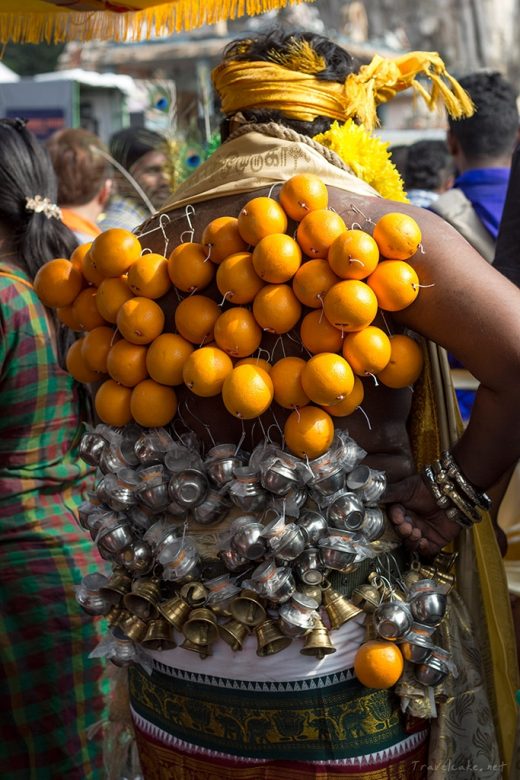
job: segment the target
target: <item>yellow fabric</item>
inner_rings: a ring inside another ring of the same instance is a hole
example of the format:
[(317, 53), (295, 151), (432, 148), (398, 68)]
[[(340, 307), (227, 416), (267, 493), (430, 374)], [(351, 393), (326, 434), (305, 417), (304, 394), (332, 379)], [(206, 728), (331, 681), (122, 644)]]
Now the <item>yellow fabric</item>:
[(303, 2), (307, 0), (60, 0), (0, 0), (0, 43), (13, 42), (37, 43), (41, 41), (52, 42), (98, 40), (133, 41), (145, 40), (156, 36), (165, 37), (179, 31), (196, 29), (204, 25), (237, 18), (244, 15), (252, 16)]
[[(299, 59), (296, 50), (293, 56), (279, 62), (230, 60), (222, 63), (213, 70), (212, 76), (215, 87), (221, 99), (223, 112), (229, 115), (245, 110), (259, 108), (283, 111), (288, 118), (311, 122), (318, 117), (324, 116), (343, 122), (351, 118), (363, 123), (369, 130), (378, 124), (376, 110), (378, 105), (391, 99), (396, 93), (412, 87), (431, 110), (442, 103), (453, 118), (472, 116), (474, 109), (470, 99), (457, 81), (448, 73), (440, 56), (434, 52), (413, 52), (394, 59), (386, 59), (377, 55), (356, 74), (349, 74), (344, 83), (317, 79), (313, 72), (309, 72), (309, 52), (304, 52)], [(430, 81), (430, 92), (418, 80), (419, 75)], [(282, 59), (274, 53), (273, 59)]]

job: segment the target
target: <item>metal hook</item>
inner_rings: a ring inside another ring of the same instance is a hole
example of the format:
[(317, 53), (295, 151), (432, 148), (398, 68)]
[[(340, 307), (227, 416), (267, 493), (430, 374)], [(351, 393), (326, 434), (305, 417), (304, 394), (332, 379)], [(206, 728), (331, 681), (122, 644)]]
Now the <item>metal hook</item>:
[(216, 446), (216, 442), (213, 436), (209, 425), (207, 424), (193, 413), (189, 407), (187, 400), (184, 400), (184, 406), (189, 415), (199, 423), (206, 431), (212, 443), (212, 446)]

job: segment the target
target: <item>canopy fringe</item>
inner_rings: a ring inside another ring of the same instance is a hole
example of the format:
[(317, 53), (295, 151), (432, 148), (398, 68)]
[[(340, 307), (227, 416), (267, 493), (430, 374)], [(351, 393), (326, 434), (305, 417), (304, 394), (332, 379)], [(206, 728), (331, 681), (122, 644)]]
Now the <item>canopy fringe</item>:
[(294, 5), (300, 4), (303, 0), (177, 0), (166, 5), (135, 12), (115, 13), (108, 11), (77, 12), (69, 11), (50, 11), (45, 13), (29, 12), (0, 12), (0, 43), (12, 42), (31, 43), (59, 43), (69, 41), (107, 40), (134, 42), (160, 36), (165, 37), (178, 32), (191, 30), (221, 21), (232, 20), (244, 15), (252, 16)]

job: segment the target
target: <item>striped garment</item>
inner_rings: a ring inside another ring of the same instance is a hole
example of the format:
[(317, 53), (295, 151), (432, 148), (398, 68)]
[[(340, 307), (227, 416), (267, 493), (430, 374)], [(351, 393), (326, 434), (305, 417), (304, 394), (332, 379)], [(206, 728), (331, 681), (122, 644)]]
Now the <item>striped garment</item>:
[(76, 605), (74, 589), (86, 572), (98, 570), (102, 564), (76, 522), (77, 507), (84, 499), (90, 476), (88, 468), (78, 459), (77, 447), (82, 428), (80, 418), (81, 405), (77, 388), (68, 374), (57, 365), (47, 313), (34, 292), (27, 276), (19, 267), (0, 263), (0, 508), (0, 777), (12, 780), (80, 780), (103, 778), (100, 743), (87, 738), (87, 730), (102, 717), (103, 701), (99, 685), (103, 666), (87, 657), (97, 642), (96, 623)]

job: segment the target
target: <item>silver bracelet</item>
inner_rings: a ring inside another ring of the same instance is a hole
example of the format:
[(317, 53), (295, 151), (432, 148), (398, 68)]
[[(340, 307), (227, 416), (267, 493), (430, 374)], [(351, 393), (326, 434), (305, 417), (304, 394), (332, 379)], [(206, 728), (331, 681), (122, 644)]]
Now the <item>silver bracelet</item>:
[(477, 489), (466, 479), (453, 459), (450, 452), (446, 451), (442, 453), (441, 459), (434, 462), (423, 469), (423, 475), (440, 509), (444, 511), (449, 518), (464, 527), (470, 527), (482, 519), (481, 511), (489, 509), (491, 502), (487, 494)]

